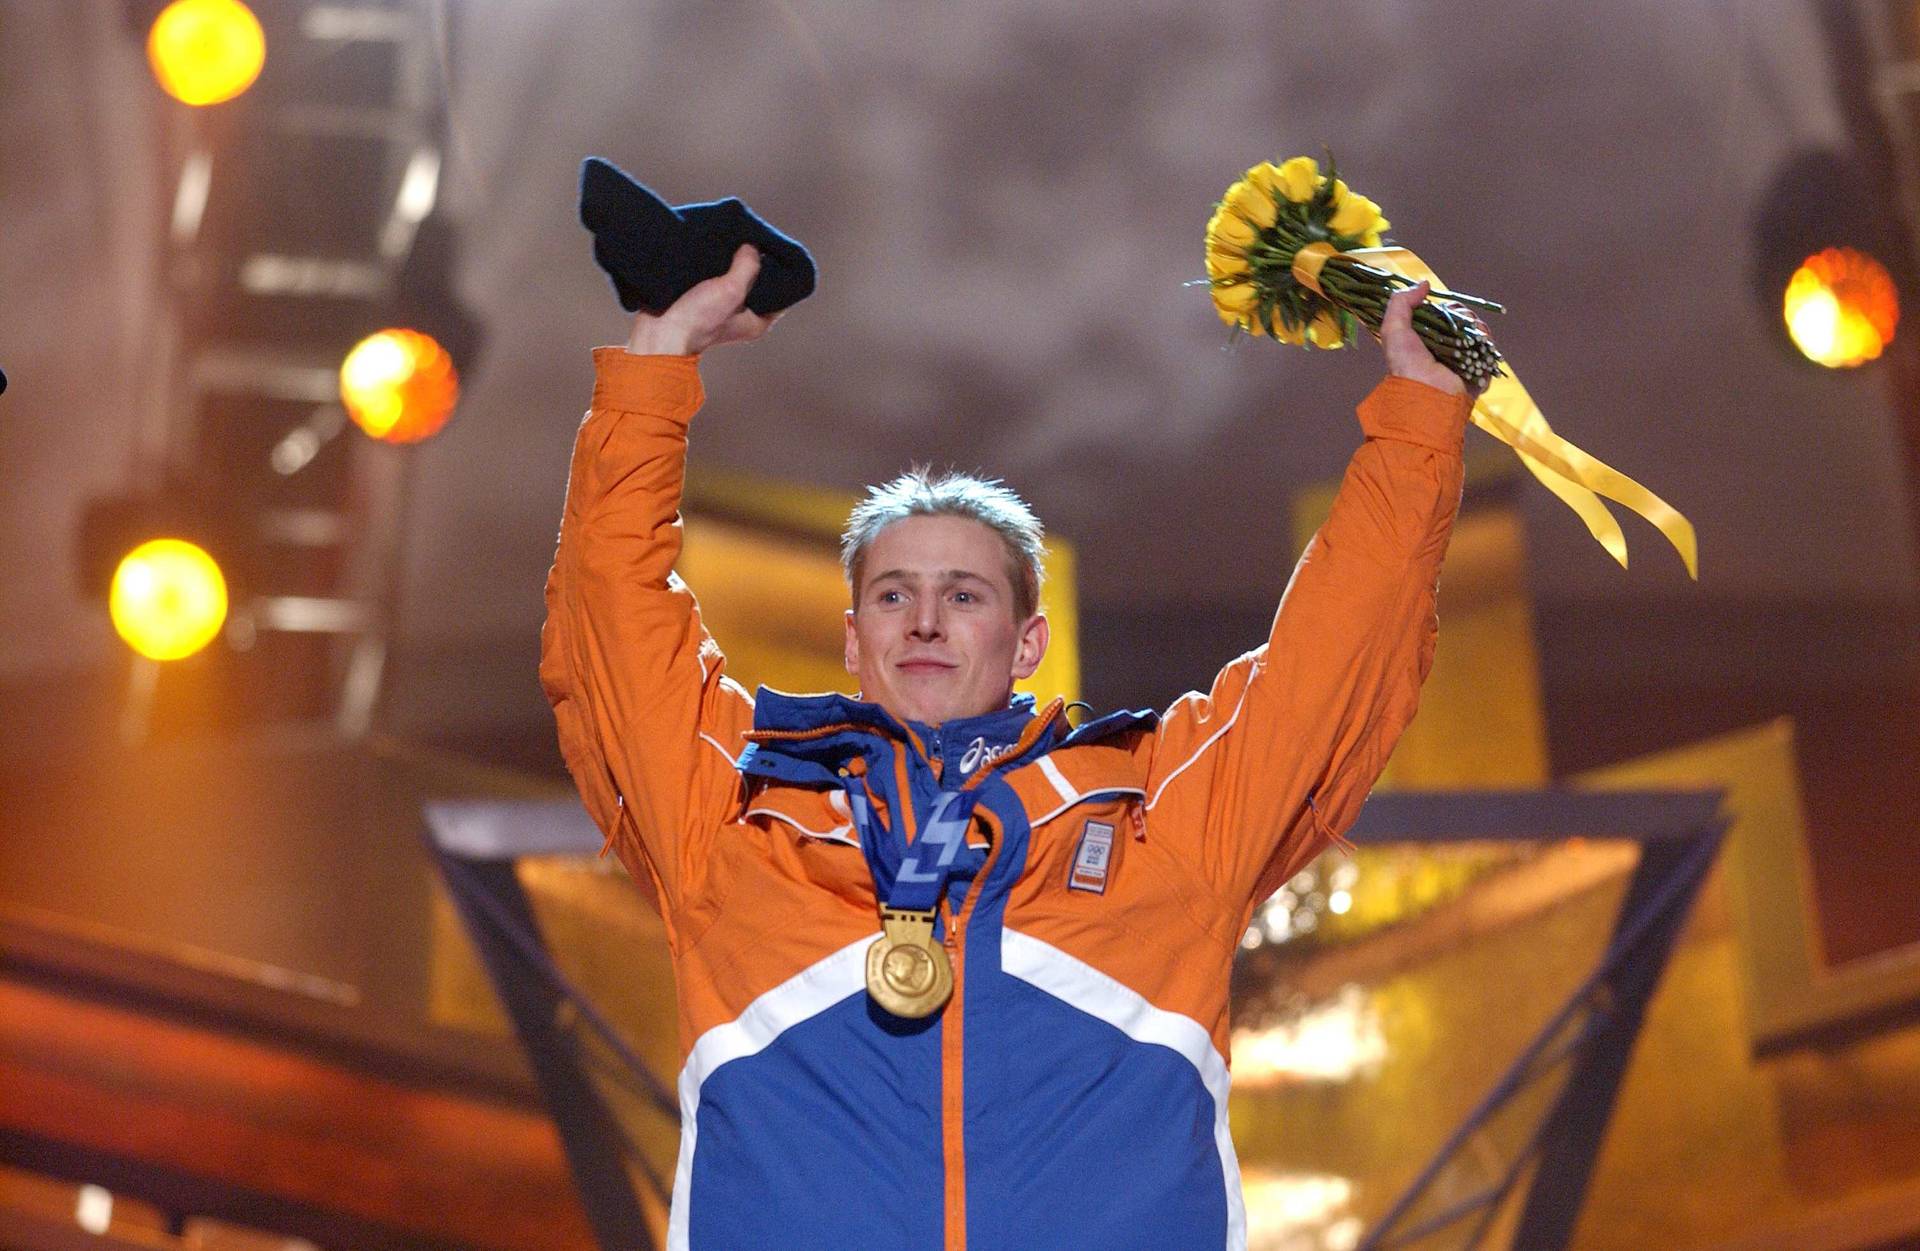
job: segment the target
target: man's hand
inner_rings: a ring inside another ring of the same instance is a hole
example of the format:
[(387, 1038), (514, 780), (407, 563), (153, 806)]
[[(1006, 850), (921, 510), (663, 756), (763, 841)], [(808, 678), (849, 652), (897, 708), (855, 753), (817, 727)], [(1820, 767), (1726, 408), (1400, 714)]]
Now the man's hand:
[(762, 317), (745, 309), (745, 299), (760, 269), (760, 254), (751, 244), (743, 244), (736, 252), (727, 273), (701, 282), (686, 291), (664, 312), (656, 316), (642, 310), (637, 316), (626, 349), (635, 355), (696, 355), (712, 347), (760, 338), (781, 314)]
[[(1412, 312), (1429, 295), (1430, 285), (1423, 280), (1412, 287), (1398, 291), (1390, 299), (1382, 318), (1380, 340), (1389, 374), (1410, 378), (1451, 394), (1477, 396), (1486, 389), (1484, 384), (1470, 392), (1459, 376), (1435, 359), (1413, 327)], [(1456, 305), (1458, 312), (1470, 317), (1470, 313)]]

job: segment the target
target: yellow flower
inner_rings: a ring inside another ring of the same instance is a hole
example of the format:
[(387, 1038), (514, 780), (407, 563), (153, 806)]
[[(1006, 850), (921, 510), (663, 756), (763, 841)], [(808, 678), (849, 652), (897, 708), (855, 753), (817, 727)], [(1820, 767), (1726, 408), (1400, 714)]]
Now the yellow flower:
[(1276, 312), (1273, 322), (1273, 337), (1279, 342), (1292, 345), (1301, 345), (1304, 341), (1304, 334), (1302, 330), (1289, 327)]
[(1324, 310), (1317, 314), (1308, 328), (1308, 336), (1313, 346), (1325, 349), (1339, 348), (1343, 345), (1344, 337), (1338, 318), (1329, 310)]
[(1212, 294), (1216, 310), (1222, 320), (1231, 325), (1245, 323), (1259, 302), (1259, 290), (1251, 281), (1234, 285), (1213, 287)]
[(1244, 181), (1268, 193), (1269, 197), (1282, 198), (1279, 180), (1279, 169), (1270, 162), (1262, 161), (1247, 170), (1243, 177)]
[(1209, 253), (1226, 251), (1241, 252), (1253, 243), (1255, 238), (1255, 229), (1223, 203), (1208, 223), (1206, 240)]
[(1336, 234), (1359, 235), (1377, 234), (1390, 224), (1382, 217), (1378, 205), (1367, 197), (1356, 193), (1349, 193), (1337, 201), (1329, 222), (1330, 227)]
[(1237, 252), (1225, 251), (1209, 251), (1206, 258), (1206, 269), (1209, 278), (1216, 278), (1230, 277), (1247, 273), (1249, 269), (1249, 264), (1245, 257)]
[(1286, 199), (1298, 203), (1303, 203), (1310, 199), (1323, 180), (1318, 172), (1317, 162), (1306, 156), (1297, 156), (1286, 161), (1273, 171), (1273, 185)]
[(1249, 179), (1244, 179), (1233, 184), (1228, 190), (1222, 202), (1222, 207), (1237, 213), (1258, 229), (1273, 226), (1277, 216), (1277, 209), (1272, 197), (1264, 187)]

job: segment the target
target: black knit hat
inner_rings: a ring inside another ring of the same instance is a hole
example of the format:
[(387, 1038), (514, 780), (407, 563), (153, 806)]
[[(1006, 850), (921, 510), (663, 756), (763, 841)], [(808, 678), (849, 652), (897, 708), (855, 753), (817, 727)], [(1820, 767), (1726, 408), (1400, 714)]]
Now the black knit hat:
[(751, 243), (762, 253), (762, 266), (744, 302), (761, 317), (785, 309), (812, 293), (817, 275), (813, 260), (802, 245), (768, 225), (737, 198), (674, 207), (609, 162), (589, 156), (581, 167), (580, 220), (594, 235), (594, 259), (609, 275), (624, 309), (660, 313), (696, 283), (726, 273), (740, 244)]

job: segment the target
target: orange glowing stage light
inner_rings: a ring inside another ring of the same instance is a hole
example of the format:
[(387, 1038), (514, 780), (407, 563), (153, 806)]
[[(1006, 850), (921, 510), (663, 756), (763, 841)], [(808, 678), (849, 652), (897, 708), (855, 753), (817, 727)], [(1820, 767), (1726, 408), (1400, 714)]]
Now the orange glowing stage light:
[(340, 371), (342, 400), (351, 419), (369, 436), (391, 443), (415, 443), (436, 434), (448, 421), (458, 400), (458, 376), (449, 354), (431, 337), (413, 330), (389, 328), (365, 338), (347, 354)]
[(1878, 357), (1893, 338), (1899, 317), (1898, 294), (1887, 269), (1874, 257), (1850, 248), (1832, 247), (1807, 258), (1789, 280), (1783, 300), (1783, 314), (1790, 337), (1806, 358), (1829, 368), (1851, 368)]
[(217, 636), (225, 620), (228, 603), (226, 583), (217, 563), (204, 549), (180, 539), (160, 538), (141, 544), (121, 560), (114, 574), (109, 595), (109, 612), (116, 631), (138, 654), (156, 660), (174, 660), (195, 654)]
[(150, 32), (147, 47), (150, 64), (162, 89), (188, 105), (203, 106), (230, 100), (248, 90), (262, 70), (266, 50), (263, 30), (255, 15), (239, 0), (176, 0), (158, 15)]

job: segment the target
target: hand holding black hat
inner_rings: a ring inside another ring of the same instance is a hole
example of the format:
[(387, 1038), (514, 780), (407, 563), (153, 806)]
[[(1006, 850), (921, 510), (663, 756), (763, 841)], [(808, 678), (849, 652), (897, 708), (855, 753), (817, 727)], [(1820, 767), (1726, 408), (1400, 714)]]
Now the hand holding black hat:
[(581, 222), (594, 234), (594, 257), (611, 279), (624, 309), (660, 314), (697, 283), (726, 274), (741, 244), (752, 244), (763, 261), (744, 302), (748, 311), (764, 316), (786, 309), (813, 292), (816, 276), (815, 263), (802, 245), (771, 227), (736, 198), (674, 207), (601, 157), (589, 157), (582, 164), (580, 208)]
[(757, 339), (764, 334), (783, 313), (760, 316), (744, 305), (745, 296), (761, 271), (760, 255), (751, 245), (741, 244), (725, 274), (697, 283), (660, 314), (639, 310), (625, 350), (636, 355), (698, 355), (710, 348)]

